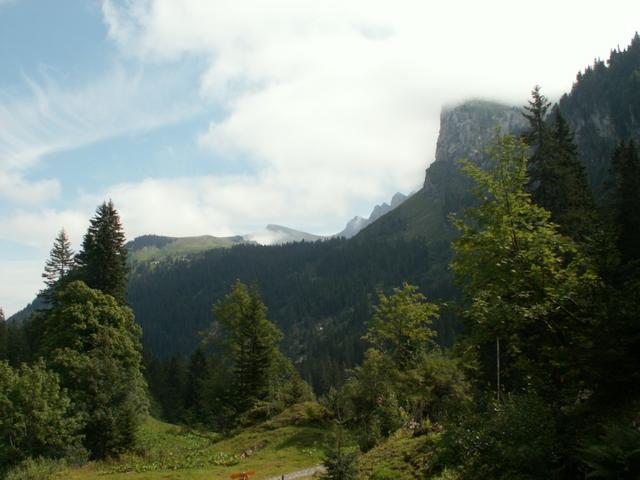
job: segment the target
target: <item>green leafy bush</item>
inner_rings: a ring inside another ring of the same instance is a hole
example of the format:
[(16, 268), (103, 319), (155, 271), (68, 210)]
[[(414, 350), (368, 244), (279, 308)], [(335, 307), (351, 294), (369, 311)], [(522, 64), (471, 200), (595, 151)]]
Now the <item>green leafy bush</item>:
[(547, 405), (539, 398), (532, 394), (508, 397), (503, 403), (492, 404), (490, 410), (475, 414), (468, 414), (460, 422), (447, 425), (439, 449), (439, 464), (450, 467), (459, 466), (460, 479), (484, 480), (505, 480), (547, 478), (553, 478), (553, 473), (557, 465), (558, 450), (555, 421)]
[(78, 433), (80, 423), (77, 417), (70, 415), (71, 403), (64, 390), (60, 388), (58, 376), (52, 372), (45, 369), (44, 363), (40, 362), (31, 366), (23, 364), (15, 370), (5, 362), (0, 362), (0, 466), (12, 466), (32, 456), (40, 456), (54, 458), (63, 456), (66, 449), (78, 444), (79, 440)]

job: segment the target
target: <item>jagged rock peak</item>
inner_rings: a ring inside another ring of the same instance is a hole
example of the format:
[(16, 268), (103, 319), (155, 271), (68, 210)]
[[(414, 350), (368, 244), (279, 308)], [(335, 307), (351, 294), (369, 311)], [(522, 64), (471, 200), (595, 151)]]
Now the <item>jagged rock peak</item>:
[(358, 216), (351, 219), (343, 230), (334, 236), (341, 237), (350, 238), (354, 236), (366, 227), (387, 213), (391, 211), (404, 202), (409, 197), (399, 192), (398, 192), (392, 196), (391, 204), (384, 202), (381, 204), (374, 207), (369, 217), (365, 219), (365, 218)]

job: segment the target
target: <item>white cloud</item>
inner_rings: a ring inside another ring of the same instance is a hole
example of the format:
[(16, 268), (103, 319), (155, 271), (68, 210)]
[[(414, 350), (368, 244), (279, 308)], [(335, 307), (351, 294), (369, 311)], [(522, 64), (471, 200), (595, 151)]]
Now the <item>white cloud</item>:
[[(294, 180), (300, 181), (299, 174), (295, 178), (271, 174), (267, 172), (252, 176), (235, 176), (221, 177), (209, 176), (172, 179), (150, 179), (140, 182), (115, 185), (102, 195), (89, 197), (83, 200), (83, 204), (99, 203), (102, 198), (112, 198), (121, 216), (128, 239), (147, 233), (153, 233), (174, 236), (198, 235), (207, 234), (223, 236), (249, 233), (268, 222), (286, 224), (293, 227), (306, 228), (318, 233), (336, 233), (331, 230), (322, 230), (338, 220), (339, 225), (352, 214), (347, 208), (369, 185), (363, 186), (348, 184), (343, 180), (334, 178), (329, 171), (320, 177), (315, 171), (305, 177), (299, 185), (292, 185)], [(319, 212), (319, 216), (310, 218), (309, 212)], [(327, 191), (332, 191), (330, 200)]]
[(22, 204), (40, 204), (49, 201), (58, 197), (60, 193), (60, 182), (56, 179), (41, 180), (33, 182), (26, 180), (19, 174), (0, 171), (0, 196), (15, 203)]
[[(220, 190), (241, 192), (240, 202), (250, 205), (269, 205), (267, 212), (260, 208), (261, 224), (281, 218), (283, 223), (309, 228), (309, 217), (325, 230), (338, 228), (348, 216), (368, 211), (353, 211), (366, 201), (377, 202), (398, 190), (408, 192), (422, 181), (424, 169), (433, 158), (440, 106), (472, 96), (523, 104), (533, 84), (541, 83), (549, 97), (568, 90), (577, 71), (616, 44), (630, 41), (640, 7), (620, 2), (619, 8), (572, 2), (539, 2), (534, 12), (515, 2), (483, 2), (457, 1), (438, 4), (413, 0), (394, 2), (354, 0), (276, 0), (272, 2), (171, 0), (117, 1), (105, 0), (102, 9), (112, 37), (126, 54), (143, 62), (170, 63), (187, 55), (197, 55), (209, 61), (199, 83), (201, 97), (224, 106), (229, 115), (213, 122), (198, 138), (200, 146), (229, 161), (251, 161), (260, 174), (252, 180), (230, 177), (209, 180)], [(253, 215), (250, 208), (243, 209), (245, 216), (229, 216), (226, 212), (240, 210), (233, 202), (197, 202), (202, 218), (216, 217), (216, 222), (237, 232)], [(580, 22), (572, 21), (580, 10)]]
[(0, 218), (0, 240), (5, 240), (29, 246), (44, 251), (48, 251), (60, 229), (64, 227), (69, 237), (74, 245), (79, 245), (88, 225), (92, 210), (80, 207), (76, 210), (55, 210), (50, 208), (33, 211), (16, 211), (4, 218)]
[(43, 261), (33, 260), (24, 260), (20, 261), (1, 261), (0, 266), (2, 270), (3, 280), (0, 284), (0, 306), (3, 310), (7, 318), (23, 308), (31, 301), (35, 298), (35, 295), (43, 286), (41, 275), (43, 267)]

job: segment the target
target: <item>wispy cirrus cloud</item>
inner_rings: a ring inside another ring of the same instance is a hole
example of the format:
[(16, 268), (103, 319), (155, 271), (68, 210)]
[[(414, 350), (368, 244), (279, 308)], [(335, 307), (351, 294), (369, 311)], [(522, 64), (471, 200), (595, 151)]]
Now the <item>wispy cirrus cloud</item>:
[(62, 87), (50, 74), (42, 74), (40, 80), (25, 76), (25, 83), (29, 88), (29, 94), (14, 97), (12, 92), (0, 91), (0, 167), (13, 170), (24, 170), (44, 155), (66, 149), (76, 148), (99, 140), (119, 135), (154, 128), (179, 121), (194, 113), (199, 107), (192, 103), (166, 102), (166, 95), (175, 94), (180, 85), (181, 78), (164, 71), (162, 77), (148, 78), (142, 69), (132, 73), (124, 67), (115, 65), (111, 70), (78, 88)]

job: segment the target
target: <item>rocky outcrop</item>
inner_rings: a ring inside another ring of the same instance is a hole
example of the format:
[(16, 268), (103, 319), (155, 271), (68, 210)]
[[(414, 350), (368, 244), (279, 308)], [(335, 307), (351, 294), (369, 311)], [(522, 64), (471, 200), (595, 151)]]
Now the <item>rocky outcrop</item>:
[(372, 223), (399, 206), (409, 197), (399, 192), (398, 192), (392, 197), (390, 205), (385, 202), (374, 207), (369, 217), (365, 218), (358, 216), (355, 217), (350, 220), (342, 231), (335, 235), (337, 237), (351, 238)]
[(476, 100), (466, 102), (454, 107), (444, 108), (440, 116), (440, 129), (436, 149), (435, 161), (454, 163), (461, 159), (465, 158), (475, 163), (482, 163), (486, 149), (495, 136), (498, 129), (504, 134), (520, 132), (526, 125), (526, 120), (523, 116), (520, 108), (485, 101)]

